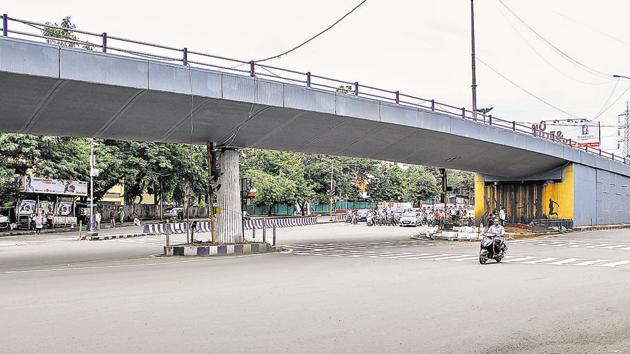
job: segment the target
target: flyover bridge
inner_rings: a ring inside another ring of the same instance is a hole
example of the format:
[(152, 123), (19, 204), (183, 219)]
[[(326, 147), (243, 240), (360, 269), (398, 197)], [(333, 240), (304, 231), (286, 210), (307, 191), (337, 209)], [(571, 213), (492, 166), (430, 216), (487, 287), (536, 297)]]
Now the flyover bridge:
[[(0, 131), (36, 134), (179, 143), (205, 144), (210, 141), (229, 147), (252, 147), (291, 151), (351, 156), (453, 168), (478, 172), (476, 191), (479, 218), (501, 204), (516, 219), (542, 217), (549, 197), (559, 203), (558, 216), (574, 219), (578, 224), (630, 222), (630, 167), (626, 159), (597, 149), (578, 148), (573, 142), (542, 134), (523, 124), (480, 114), (474, 115), (470, 110), (390, 90), (383, 90), (354, 81), (344, 81), (310, 73), (284, 69), (251, 61), (237, 60), (190, 50), (146, 43), (98, 33), (74, 30), (77, 40), (62, 40), (43, 36), (41, 30), (48, 25), (4, 16), (0, 50)], [(239, 180), (237, 172), (223, 183), (231, 185)], [(223, 189), (222, 194), (238, 193), (238, 186)], [(237, 167), (238, 158), (222, 158)], [(227, 209), (241, 210), (233, 200)]]

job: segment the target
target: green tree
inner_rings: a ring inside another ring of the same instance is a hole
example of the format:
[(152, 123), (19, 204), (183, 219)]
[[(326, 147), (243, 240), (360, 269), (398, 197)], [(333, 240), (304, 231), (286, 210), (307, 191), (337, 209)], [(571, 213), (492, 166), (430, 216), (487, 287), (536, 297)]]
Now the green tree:
[(438, 183), (434, 175), (430, 173), (427, 169), (421, 166), (410, 166), (406, 171), (408, 185), (407, 187), (405, 200), (412, 201), (417, 205), (422, 201), (426, 200), (439, 194), (440, 190)]
[(382, 163), (377, 170), (376, 168), (375, 174), (368, 185), (367, 190), (370, 197), (371, 198), (376, 201), (404, 201), (409, 193), (407, 192), (408, 188), (407, 176), (401, 167), (393, 163)]
[(17, 176), (29, 174), (50, 178), (65, 179), (83, 179), (87, 174), (87, 167), (89, 159), (89, 147), (84, 140), (72, 138), (58, 137), (49, 137), (20, 134), (7, 133), (0, 135), (0, 158), (3, 162), (0, 166), (0, 200), (3, 204), (12, 203), (17, 199), (18, 193)]
[(76, 25), (72, 23), (70, 16), (65, 16), (62, 20), (60, 24), (56, 22), (52, 23), (47, 21), (42, 31), (42, 34), (47, 37), (47, 41), (48, 43), (72, 48), (79, 47), (90, 50), (93, 50), (93, 45), (88, 42), (83, 40), (76, 36), (75, 32), (72, 31), (76, 28)]

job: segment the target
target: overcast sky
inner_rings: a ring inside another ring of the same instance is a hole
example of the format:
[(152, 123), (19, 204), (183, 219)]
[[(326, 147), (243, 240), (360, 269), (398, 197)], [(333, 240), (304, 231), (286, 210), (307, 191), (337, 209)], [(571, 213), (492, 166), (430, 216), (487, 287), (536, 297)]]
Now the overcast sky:
[[(578, 1), (572, 0), (504, 0), (507, 5), (542, 36), (571, 58), (564, 57), (527, 29), (496, 0), (475, 0), (477, 56), (511, 80), (542, 99), (575, 116), (591, 118), (619, 97), (619, 101), (600, 116), (601, 124), (615, 124), (630, 94), (621, 95), (630, 85), (630, 80), (614, 81), (612, 74), (630, 75), (630, 33), (627, 19), (630, 14), (630, 2), (621, 0)], [(403, 92), (460, 106), (470, 107), (470, 0), (368, 0), (363, 6), (332, 30), (294, 53), (268, 63), (273, 65), (311, 72)], [(14, 17), (38, 21), (57, 21), (69, 14), (80, 29), (163, 44), (248, 60), (271, 56), (292, 47), (326, 27), (357, 4), (358, 0), (285, 1), (281, 0), (184, 1), (174, 2), (109, 0), (100, 2), (80, 0), (48, 1), (4, 0), (0, 10)], [(480, 107), (494, 106), (494, 115), (511, 120), (536, 122), (545, 119), (564, 119), (570, 116), (539, 102), (478, 63), (478, 99)], [(610, 151), (616, 148), (616, 128), (604, 129), (604, 147)]]

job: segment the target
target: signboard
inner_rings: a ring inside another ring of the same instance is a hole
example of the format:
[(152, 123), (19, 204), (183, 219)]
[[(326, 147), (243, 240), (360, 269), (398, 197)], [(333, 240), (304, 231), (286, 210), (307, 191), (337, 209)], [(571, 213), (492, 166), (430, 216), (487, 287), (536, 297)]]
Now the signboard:
[(38, 207), (38, 211), (45, 213), (43, 214), (45, 215), (49, 213), (53, 213), (54, 210), (53, 203), (48, 201), (40, 201)]
[(36, 202), (35, 200), (21, 200), (18, 206), (18, 214), (23, 215), (31, 215), (33, 214), (35, 210)]
[(534, 124), (532, 127), (534, 135), (538, 135), (561, 142), (568, 143), (575, 147), (599, 147), (601, 143), (600, 131), (598, 122), (593, 122), (577, 119), (573, 120), (550, 121), (543, 121), (538, 124)]
[(73, 202), (58, 202), (57, 205), (57, 209), (55, 213), (55, 215), (62, 216), (62, 217), (71, 216), (73, 213)]
[(60, 180), (49, 179), (31, 176), (23, 176), (20, 181), (20, 191), (30, 193), (53, 194), (61, 195), (80, 196), (87, 196), (88, 185), (87, 182), (80, 181)]

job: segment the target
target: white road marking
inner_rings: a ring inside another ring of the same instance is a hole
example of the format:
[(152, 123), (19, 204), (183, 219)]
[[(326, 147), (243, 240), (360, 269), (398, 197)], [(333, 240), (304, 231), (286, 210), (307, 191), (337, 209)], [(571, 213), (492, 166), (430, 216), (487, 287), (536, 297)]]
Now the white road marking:
[(548, 264), (555, 265), (561, 265), (571, 263), (582, 260), (584, 259), (572, 258), (568, 258), (570, 259), (567, 259), (555, 262), (550, 263)]
[(598, 259), (600, 260), (596, 260), (588, 261), (576, 264), (578, 266), (586, 266), (595, 264), (605, 262), (608, 260), (604, 260)]
[(473, 257), (471, 257), (456, 259), (450, 260), (456, 262), (457, 262), (473, 260), (478, 260), (479, 257), (477, 256)]
[(514, 262), (518, 262), (526, 260), (534, 259), (538, 257), (520, 257), (522, 258), (509, 259), (505, 259), (504, 262), (510, 263)]
[(451, 260), (464, 257), (469, 257), (469, 255), (456, 255), (454, 256), (442, 257), (431, 259), (436, 261), (445, 260)]
[(550, 257), (548, 258), (544, 258), (542, 259), (529, 261), (525, 262), (521, 262), (521, 263), (526, 264), (534, 264), (547, 262), (556, 260), (559, 258), (554, 257)]
[(617, 262), (609, 263), (600, 265), (600, 266), (607, 267), (614, 267), (627, 264), (630, 264), (630, 261), (619, 261)]

